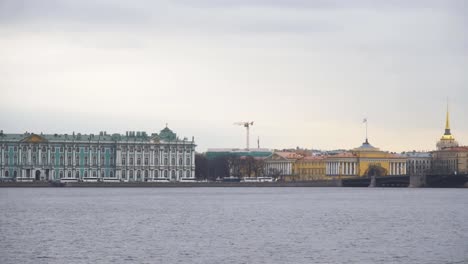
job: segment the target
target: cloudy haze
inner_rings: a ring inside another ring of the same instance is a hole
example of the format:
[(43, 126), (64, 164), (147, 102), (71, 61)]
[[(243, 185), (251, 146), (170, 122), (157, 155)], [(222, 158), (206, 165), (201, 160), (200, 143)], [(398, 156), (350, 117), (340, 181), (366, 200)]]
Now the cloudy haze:
[(418, 149), (434, 150), (436, 140), (443, 134), (446, 97), (450, 99), (453, 133), (460, 143), (468, 143), (468, 36), (468, 8), (465, 1), (368, 1), (256, 0), (224, 1), (206, 0), (198, 1), (48, 0), (0, 0), (0, 129), (9, 134), (28, 131), (50, 133), (96, 133), (102, 130), (110, 133), (136, 130), (159, 132), (166, 124), (182, 137), (195, 136), (199, 151), (217, 147), (244, 147), (245, 130), (232, 124), (238, 121), (256, 121), (250, 132), (254, 141), (260, 136), (261, 147), (273, 148), (302, 147), (328, 149), (357, 147), (364, 139), (363, 117), (368, 117), (370, 142), (385, 150), (398, 151)]

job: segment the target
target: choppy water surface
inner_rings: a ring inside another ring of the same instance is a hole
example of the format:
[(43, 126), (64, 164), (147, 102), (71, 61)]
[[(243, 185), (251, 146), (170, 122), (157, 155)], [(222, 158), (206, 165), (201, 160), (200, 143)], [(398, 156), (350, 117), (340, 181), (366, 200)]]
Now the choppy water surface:
[(0, 263), (256, 263), (468, 263), (468, 189), (397, 189), (301, 188), (178, 188), (174, 189), (128, 188), (37, 188), (25, 189), (0, 189)]

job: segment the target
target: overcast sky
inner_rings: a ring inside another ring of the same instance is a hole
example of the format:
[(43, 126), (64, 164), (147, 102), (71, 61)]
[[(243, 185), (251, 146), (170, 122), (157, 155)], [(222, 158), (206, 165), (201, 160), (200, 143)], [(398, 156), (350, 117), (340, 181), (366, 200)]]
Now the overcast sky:
[(256, 121), (251, 130), (252, 146), (259, 136), (261, 147), (272, 148), (300, 147), (329, 149), (358, 147), (365, 138), (363, 118), (368, 117), (370, 143), (388, 151), (432, 150), (443, 132), (447, 96), (450, 100), (452, 132), (461, 144), (468, 142), (468, 5), (466, 1), (434, 0), (356, 0), (328, 1), (298, 0), (176, 0), (172, 1), (118, 0), (0, 0), (0, 128), (6, 133), (40, 132), (49, 133), (97, 133), (101, 131), (124, 133), (128, 130), (158, 132), (167, 124), (181, 137), (195, 137), (200, 152), (213, 147), (245, 147), (245, 129), (232, 124), (238, 121)]

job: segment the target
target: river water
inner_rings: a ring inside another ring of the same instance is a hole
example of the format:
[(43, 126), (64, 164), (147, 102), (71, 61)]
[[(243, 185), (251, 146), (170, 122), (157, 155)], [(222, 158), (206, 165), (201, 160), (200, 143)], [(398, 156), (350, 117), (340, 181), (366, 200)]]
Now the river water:
[(0, 263), (243, 263), (435, 263), (468, 263), (468, 189), (425, 189), (333, 188), (97, 188), (4, 188), (0, 190)]

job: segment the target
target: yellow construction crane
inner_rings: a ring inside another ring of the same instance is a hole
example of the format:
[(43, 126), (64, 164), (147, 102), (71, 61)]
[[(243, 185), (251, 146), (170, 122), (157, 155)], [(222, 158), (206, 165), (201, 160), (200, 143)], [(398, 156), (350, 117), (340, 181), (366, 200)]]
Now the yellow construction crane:
[(255, 123), (252, 121), (248, 122), (237, 122), (233, 124), (235, 125), (244, 126), (246, 129), (246, 149), (249, 150), (249, 130), (250, 126), (251, 126)]

